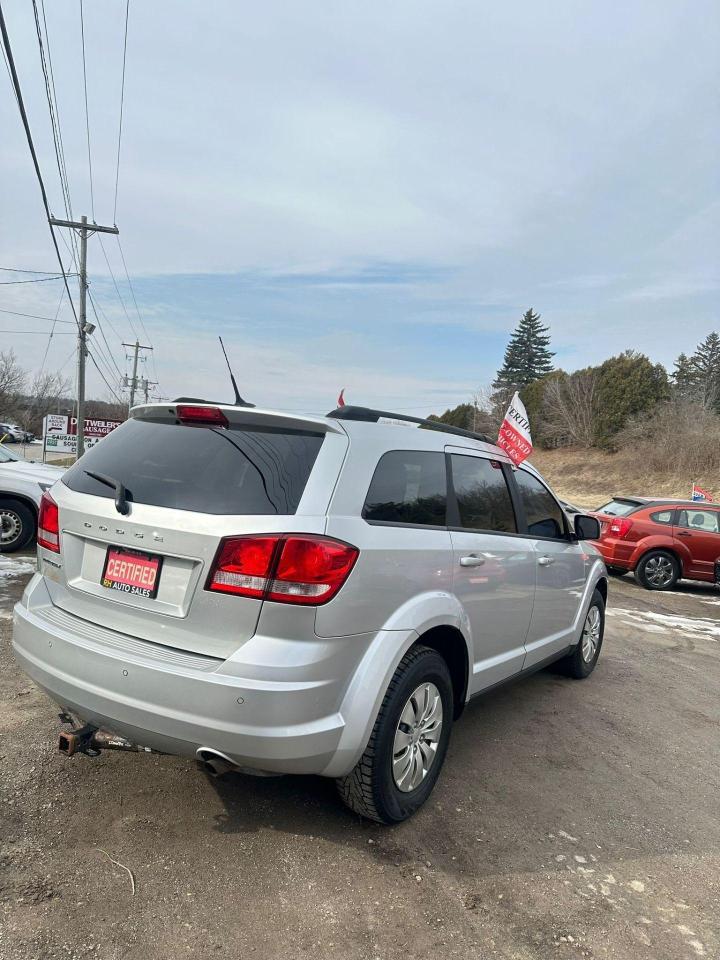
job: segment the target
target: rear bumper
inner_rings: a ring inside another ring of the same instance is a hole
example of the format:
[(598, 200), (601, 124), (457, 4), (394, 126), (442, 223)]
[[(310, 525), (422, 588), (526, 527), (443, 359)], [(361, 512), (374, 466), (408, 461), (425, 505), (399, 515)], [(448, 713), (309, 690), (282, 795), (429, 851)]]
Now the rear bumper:
[[(350, 761), (363, 746), (347, 729), (340, 707), (348, 679), (307, 679), (314, 666), (328, 665), (328, 641), (307, 645), (310, 651), (317, 647), (318, 664), (303, 664), (304, 679), (277, 680), (277, 666), (272, 679), (244, 679), (227, 670), (227, 661), (185, 653), (136, 640), (86, 622), (52, 606), (43, 578), (36, 574), (14, 612), (14, 651), (20, 665), (55, 702), (93, 724), (113, 731), (154, 750), (192, 757), (201, 746), (218, 750), (242, 766), (283, 773), (324, 773), (330, 764), (333, 775), (344, 771), (337, 754), (341, 738), (352, 745), (339, 751)], [(366, 650), (364, 638), (339, 638), (337, 643), (356, 639), (358, 662)], [(285, 675), (292, 677), (291, 665)]]
[(635, 563), (636, 544), (610, 538), (606, 538), (596, 541), (591, 541), (603, 558), (607, 566), (629, 570), (634, 569)]

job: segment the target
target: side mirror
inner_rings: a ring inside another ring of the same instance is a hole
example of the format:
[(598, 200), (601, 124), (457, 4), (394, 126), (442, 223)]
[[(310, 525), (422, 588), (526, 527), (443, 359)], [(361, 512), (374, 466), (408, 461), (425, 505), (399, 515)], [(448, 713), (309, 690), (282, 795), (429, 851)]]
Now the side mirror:
[(579, 514), (574, 517), (574, 524), (575, 534), (578, 540), (599, 540), (601, 529), (599, 521), (595, 517)]

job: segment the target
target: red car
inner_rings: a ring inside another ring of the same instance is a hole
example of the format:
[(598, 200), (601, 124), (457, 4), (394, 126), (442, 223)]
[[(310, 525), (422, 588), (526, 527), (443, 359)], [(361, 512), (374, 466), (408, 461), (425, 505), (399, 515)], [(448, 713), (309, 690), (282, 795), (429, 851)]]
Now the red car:
[(601, 537), (593, 543), (601, 553), (610, 572), (621, 574), (633, 570), (637, 581), (648, 590), (670, 590), (680, 578), (720, 583), (720, 504), (663, 499), (617, 496), (592, 513), (601, 523)]

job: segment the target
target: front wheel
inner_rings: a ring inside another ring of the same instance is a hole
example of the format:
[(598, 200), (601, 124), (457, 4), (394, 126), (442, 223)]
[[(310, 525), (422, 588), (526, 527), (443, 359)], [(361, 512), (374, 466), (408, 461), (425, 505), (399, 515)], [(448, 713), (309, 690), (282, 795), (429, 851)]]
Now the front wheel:
[(36, 528), (35, 516), (30, 508), (21, 502), (10, 498), (0, 499), (0, 553), (7, 553), (19, 550), (28, 545), (35, 536)]
[(355, 812), (369, 819), (388, 824), (398, 823), (412, 816), (425, 802), (434, 788), (446, 755), (453, 716), (453, 694), (452, 683), (446, 662), (434, 649), (416, 645), (403, 657), (385, 695), (366, 750), (354, 769), (336, 782), (343, 801)]

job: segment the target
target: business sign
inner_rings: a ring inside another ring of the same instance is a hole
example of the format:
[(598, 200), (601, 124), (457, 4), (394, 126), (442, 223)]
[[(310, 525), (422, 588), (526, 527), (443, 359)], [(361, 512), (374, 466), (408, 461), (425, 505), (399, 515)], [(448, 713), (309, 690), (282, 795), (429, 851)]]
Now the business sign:
[[(45, 417), (43, 423), (43, 434), (44, 452), (50, 452), (75, 455), (77, 450), (77, 418), (70, 416), (49, 414)], [(84, 422), (84, 445), (87, 450), (96, 444), (120, 425), (124, 421), (86, 418)]]

